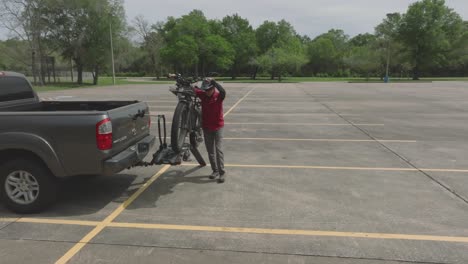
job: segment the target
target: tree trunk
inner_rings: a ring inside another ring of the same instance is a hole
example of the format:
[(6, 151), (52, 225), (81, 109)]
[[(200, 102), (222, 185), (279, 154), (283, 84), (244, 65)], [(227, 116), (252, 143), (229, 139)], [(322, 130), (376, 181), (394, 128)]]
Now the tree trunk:
[(33, 76), (34, 84), (37, 85), (36, 74), (37, 74), (36, 67), (35, 55), (35, 51), (32, 51), (32, 58), (31, 56), (32, 62), (32, 72)]
[(99, 66), (97, 65), (95, 65), (93, 75), (93, 85), (97, 85), (98, 84), (99, 70)]
[(76, 59), (75, 62), (77, 70), (77, 84), (83, 84), (83, 66), (80, 60), (78, 59)]
[(419, 80), (419, 67), (416, 65), (413, 69), (413, 80)]
[(258, 71), (259, 67), (257, 65), (254, 70), (254, 72), (252, 78), (254, 80), (256, 80), (256, 78)]
[(73, 61), (74, 60), (70, 59), (70, 68), (71, 78), (71, 82), (74, 82), (73, 69)]
[(275, 74), (273, 70), (271, 73), (271, 80), (274, 80)]
[(280, 73), (278, 76), (278, 82), (282, 82), (282, 77)]

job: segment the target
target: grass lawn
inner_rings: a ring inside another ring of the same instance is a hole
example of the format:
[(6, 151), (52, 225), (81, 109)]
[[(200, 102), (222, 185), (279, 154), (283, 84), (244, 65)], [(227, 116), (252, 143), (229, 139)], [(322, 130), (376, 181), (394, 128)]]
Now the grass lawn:
[[(378, 78), (371, 78), (367, 80), (364, 78), (353, 78), (323, 77), (285, 77), (281, 83), (319, 82), (339, 82), (362, 83), (383, 83), (383, 81)], [(92, 83), (85, 83), (81, 85), (75, 84), (77, 83), (66, 82), (54, 84), (49, 84), (45, 86), (34, 86), (34, 89), (39, 92), (44, 91), (62, 90), (66, 89), (81, 88), (88, 88), (104, 86), (112, 86), (112, 77), (100, 77), (99, 80), (98, 85), (92, 85)], [(118, 77), (116, 80), (116, 85), (124, 85), (155, 84), (175, 84), (174, 80), (163, 79), (159, 80), (154, 80), (148, 77), (142, 78), (128, 78)], [(230, 77), (217, 77), (216, 80), (227, 83), (278, 83), (278, 79), (272, 80), (267, 77), (261, 77), (254, 80), (247, 77), (240, 77), (234, 80)], [(390, 79), (390, 83), (426, 83), (436, 81), (468, 81), (468, 77), (459, 77), (447, 78), (422, 78), (418, 81), (414, 81), (406, 78), (402, 79), (396, 78)]]
[[(76, 84), (78, 83), (65, 82), (53, 84), (48, 84), (44, 86), (39, 86), (35, 85), (33, 86), (34, 90), (39, 92), (46, 91), (63, 90), (67, 89), (82, 88), (89, 88), (105, 86), (109, 86), (113, 85), (112, 77), (100, 77), (97, 85), (94, 85), (90, 82), (86, 82), (81, 85)], [(128, 78), (124, 78), (116, 77), (116, 85), (141, 84), (171, 84), (175, 81), (169, 81), (165, 79), (157, 81), (129, 81)]]

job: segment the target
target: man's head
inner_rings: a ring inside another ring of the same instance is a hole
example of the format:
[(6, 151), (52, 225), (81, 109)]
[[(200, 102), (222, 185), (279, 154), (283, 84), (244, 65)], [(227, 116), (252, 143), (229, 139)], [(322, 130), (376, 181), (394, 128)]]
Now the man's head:
[(204, 91), (205, 91), (206, 95), (210, 97), (212, 96), (215, 90), (214, 80), (210, 78), (205, 78), (202, 82), (202, 84), (200, 88)]

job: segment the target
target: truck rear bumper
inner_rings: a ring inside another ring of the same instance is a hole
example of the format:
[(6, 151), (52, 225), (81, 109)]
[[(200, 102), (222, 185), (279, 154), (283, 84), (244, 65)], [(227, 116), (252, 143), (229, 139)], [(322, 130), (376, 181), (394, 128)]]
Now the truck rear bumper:
[(121, 152), (108, 160), (104, 161), (103, 170), (103, 175), (112, 175), (121, 171), (143, 160), (149, 152), (153, 146), (155, 142), (155, 136), (149, 135), (134, 145)]

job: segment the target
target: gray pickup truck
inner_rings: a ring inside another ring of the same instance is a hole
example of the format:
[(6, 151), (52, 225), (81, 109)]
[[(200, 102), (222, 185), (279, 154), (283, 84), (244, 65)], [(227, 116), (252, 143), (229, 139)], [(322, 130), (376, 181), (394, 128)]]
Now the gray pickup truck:
[(11, 72), (0, 72), (0, 197), (4, 204), (13, 211), (20, 213), (28, 213), (39, 212), (55, 201), (58, 189), (58, 178), (82, 175), (112, 175), (142, 161), (154, 144), (155, 138), (150, 132), (151, 121), (147, 104), (139, 101), (41, 101), (24, 75)]

